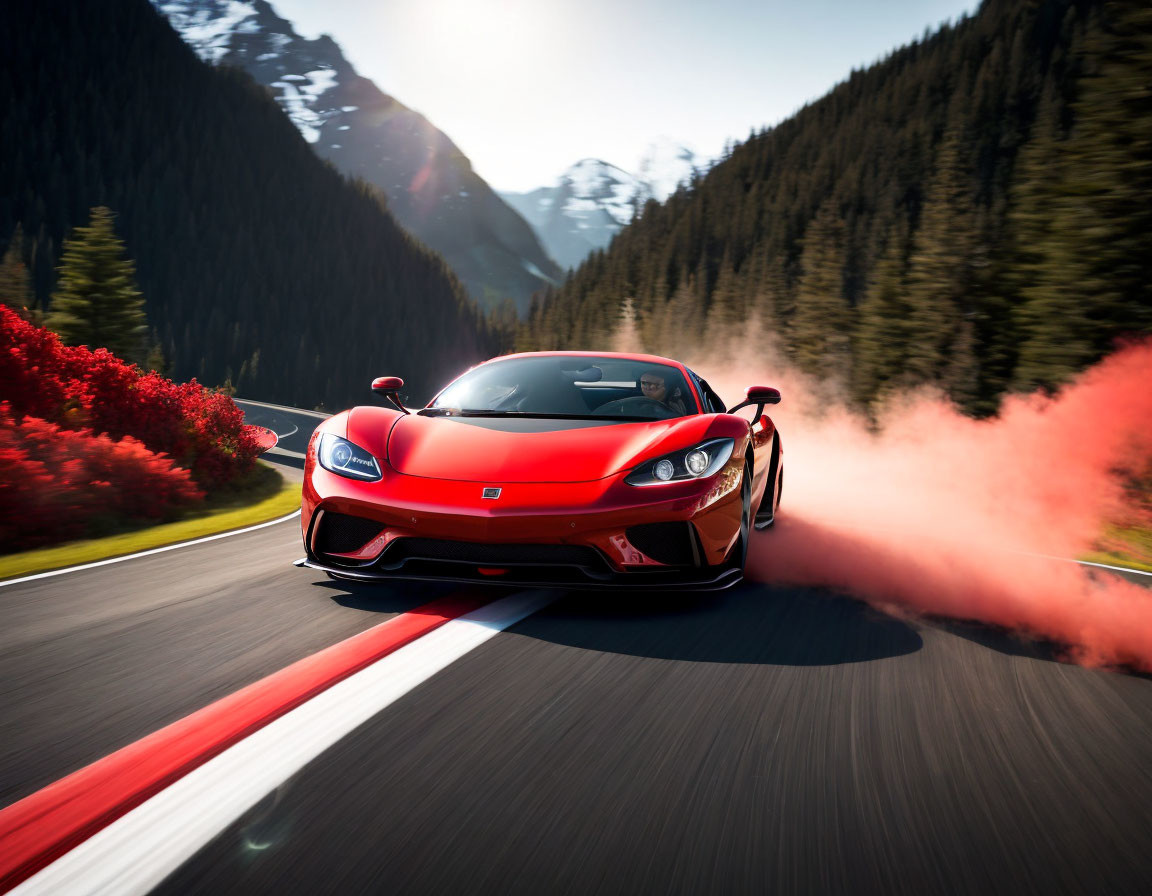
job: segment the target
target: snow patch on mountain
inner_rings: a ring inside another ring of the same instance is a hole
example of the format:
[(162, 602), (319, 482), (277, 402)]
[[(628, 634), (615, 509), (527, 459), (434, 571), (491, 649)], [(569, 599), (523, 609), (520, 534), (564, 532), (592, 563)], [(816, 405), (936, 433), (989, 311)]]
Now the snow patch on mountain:
[(487, 305), (497, 306), (512, 297), (521, 313), (527, 309), (532, 293), (558, 280), (562, 271), (543, 249), (530, 226), (495, 195), (448, 136), (422, 116), (359, 75), (330, 36), (304, 37), (265, 0), (150, 0), (206, 63), (237, 65), (268, 90), (318, 155), (331, 162), (343, 173), (360, 178), (383, 192), (394, 217), (422, 242), (443, 255), (472, 295)]
[(667, 137), (654, 140), (642, 155), (635, 174), (599, 159), (582, 159), (564, 171), (553, 185), (525, 193), (500, 193), (502, 197), (530, 222), (551, 256), (567, 268), (574, 268), (593, 251), (605, 248), (617, 234), (651, 198), (662, 203), (680, 187), (692, 181), (707, 164), (691, 149)]
[[(286, 56), (285, 51), (295, 44), (306, 46), (286, 21), (278, 18), (267, 3), (259, 0), (152, 0), (156, 6), (200, 57), (210, 64), (219, 64), (229, 53), (238, 54), (240, 63), (248, 56), (256, 63), (269, 64)], [(302, 72), (292, 72), (287, 63), (276, 66), (279, 72), (275, 80), (268, 82), (278, 102), (307, 141), (314, 144), (318, 142), (322, 124), (343, 110), (322, 99), (339, 85), (337, 73), (330, 65), (315, 65)]]
[(552, 208), (554, 201), (559, 201), (565, 214), (576, 220), (582, 220), (602, 210), (619, 226), (627, 224), (633, 216), (632, 201), (642, 186), (636, 178), (624, 170), (598, 159), (584, 159), (569, 168), (558, 180), (559, 193), (554, 200), (549, 200), (544, 208)]
[(682, 185), (690, 182), (703, 166), (703, 160), (691, 149), (667, 136), (661, 136), (651, 143), (642, 156), (637, 169), (637, 179), (647, 186), (647, 197), (663, 202)]
[(212, 64), (218, 63), (229, 51), (233, 33), (251, 33), (259, 30), (255, 19), (257, 12), (253, 3), (240, 0), (165, 0), (156, 5), (173, 26), (202, 59)]

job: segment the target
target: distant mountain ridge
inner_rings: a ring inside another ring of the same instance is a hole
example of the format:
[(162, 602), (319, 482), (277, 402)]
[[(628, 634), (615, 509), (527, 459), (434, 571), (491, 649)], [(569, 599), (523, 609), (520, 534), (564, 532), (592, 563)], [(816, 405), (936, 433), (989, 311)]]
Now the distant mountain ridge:
[(648, 146), (634, 174), (602, 160), (593, 158), (582, 159), (564, 171), (554, 184), (523, 193), (501, 192), (500, 196), (532, 225), (548, 253), (564, 268), (575, 268), (593, 251), (604, 249), (649, 200), (664, 201), (682, 184), (690, 182), (704, 167), (704, 161), (691, 150), (665, 137)]
[(443, 132), (355, 71), (336, 42), (326, 34), (312, 41), (297, 34), (291, 22), (279, 16), (266, 0), (151, 0), (204, 61), (240, 67), (269, 90), (318, 155), (330, 161), (340, 172), (361, 178), (385, 192), (392, 212), (407, 230), (442, 255), (472, 295), (489, 308), (510, 297), (521, 312), (526, 309), (532, 293), (561, 279), (562, 271), (548, 255), (527, 223), (474, 172), (467, 157)]

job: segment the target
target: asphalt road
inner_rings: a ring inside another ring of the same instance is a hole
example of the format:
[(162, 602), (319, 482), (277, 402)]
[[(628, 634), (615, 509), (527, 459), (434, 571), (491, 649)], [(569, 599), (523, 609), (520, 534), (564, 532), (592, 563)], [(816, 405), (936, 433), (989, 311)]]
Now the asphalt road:
[[(550, 606), (490, 640), (389, 707), (306, 768), (177, 871), (160, 890), (199, 893), (639, 893), (1152, 893), (1152, 678), (1061, 664), (1051, 651), (978, 627), (895, 619), (829, 592), (747, 584), (719, 595), (620, 597), (561, 592)], [(281, 667), (449, 590), (401, 583), (389, 588), (337, 583), (289, 564), (300, 554), (298, 524), (290, 522), (246, 534), (82, 572), (0, 587), (0, 805), (6, 805), (69, 772)]]

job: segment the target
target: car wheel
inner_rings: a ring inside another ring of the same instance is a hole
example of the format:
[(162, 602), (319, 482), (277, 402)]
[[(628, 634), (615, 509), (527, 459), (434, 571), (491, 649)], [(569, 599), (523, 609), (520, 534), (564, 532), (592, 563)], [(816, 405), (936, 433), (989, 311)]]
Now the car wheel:
[(770, 478), (756, 511), (754, 522), (754, 528), (759, 531), (770, 528), (775, 523), (775, 512), (778, 507), (782, 493), (783, 479), (783, 470), (780, 466), (780, 457), (778, 451), (778, 436), (774, 436), (773, 449), (773, 459), (769, 474)]
[(738, 539), (732, 550), (730, 557), (730, 565), (734, 568), (743, 570), (746, 564), (751, 526), (751, 496), (752, 474), (751, 467), (746, 463), (744, 469), (741, 487), (741, 497), (742, 507), (740, 527)]

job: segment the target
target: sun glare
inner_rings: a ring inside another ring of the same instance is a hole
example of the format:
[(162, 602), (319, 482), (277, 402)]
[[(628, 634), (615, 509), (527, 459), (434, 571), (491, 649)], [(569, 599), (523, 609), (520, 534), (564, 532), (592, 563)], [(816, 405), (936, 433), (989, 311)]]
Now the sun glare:
[(461, 77), (485, 77), (515, 69), (522, 70), (526, 59), (535, 56), (544, 44), (556, 37), (555, 33), (550, 34), (546, 19), (554, 17), (545, 5), (514, 0), (499, 0), (495, 2), (475, 2), (471, 0), (441, 0), (420, 7), (425, 48), (432, 56), (430, 62)]

